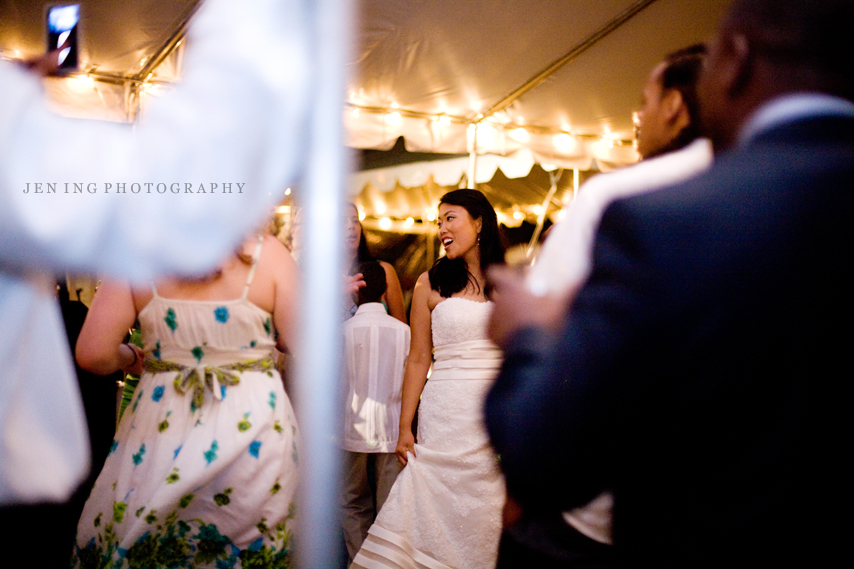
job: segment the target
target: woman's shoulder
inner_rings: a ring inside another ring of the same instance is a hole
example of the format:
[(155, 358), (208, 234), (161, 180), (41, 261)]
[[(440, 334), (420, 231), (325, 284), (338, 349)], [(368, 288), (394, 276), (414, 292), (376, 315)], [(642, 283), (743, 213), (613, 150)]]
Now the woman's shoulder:
[(424, 271), (426, 272), (421, 273), (418, 278), (416, 282), (416, 287), (425, 287), (429, 290), (431, 288), (428, 271)]
[[(262, 254), (266, 253), (269, 255), (281, 255), (285, 254), (290, 256), (290, 253), (284, 243), (276, 237), (270, 234), (266, 234), (260, 237), (262, 244)], [(254, 238), (250, 243), (258, 243)]]
[(139, 314), (150, 302), (153, 298), (153, 283), (149, 283), (147, 284), (133, 285), (130, 289), (131, 294), (136, 312)]
[(385, 261), (377, 261), (384, 270), (386, 276), (386, 280), (390, 282), (398, 279), (396, 271), (393, 265)]
[(272, 235), (265, 235), (262, 239), (262, 247), (258, 263), (259, 265), (259, 271), (262, 267), (276, 271), (293, 269), (296, 265), (291, 253), (283, 243), (276, 237)]
[(438, 303), (442, 301), (442, 297), (437, 290), (433, 289), (429, 277), (429, 273), (425, 271), (418, 277), (413, 294), (413, 304), (419, 299), (426, 304), (430, 311), (432, 311)]

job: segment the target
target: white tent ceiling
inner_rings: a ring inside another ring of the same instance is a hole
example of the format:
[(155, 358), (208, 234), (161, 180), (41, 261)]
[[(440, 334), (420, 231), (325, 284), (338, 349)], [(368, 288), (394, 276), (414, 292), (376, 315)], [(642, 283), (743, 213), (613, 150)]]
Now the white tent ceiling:
[[(200, 0), (79, 0), (81, 20), (79, 25), (80, 75), (62, 79), (50, 78), (44, 82), (49, 101), (57, 111), (70, 116), (117, 121), (129, 121), (136, 117), (137, 105), (143, 103), (138, 94), (155, 94), (159, 85), (176, 80), (180, 73), (181, 49), (176, 49), (187, 22)], [(29, 59), (43, 55), (46, 43), (45, 21), (47, 5), (75, 2), (41, 2), (29, 0), (0, 0), (0, 53), (7, 59)]]
[[(709, 39), (731, 0), (524, 0), (480, 1), (436, 0), (413, 2), (360, 0), (361, 21), (344, 116), (349, 147), (390, 149), (401, 135), (409, 152), (466, 153), (472, 149), (472, 124), (477, 124), (476, 149), (480, 156), (474, 178), (479, 188), (489, 193), (502, 219), (514, 223), (511, 215), (522, 212), (532, 221), (547, 196), (551, 181), (541, 170), (531, 171), (534, 162), (546, 169), (565, 168), (608, 170), (636, 161), (632, 114), (639, 106), (640, 92), (650, 69), (669, 52)], [(365, 171), (351, 177), (349, 190), (354, 200), (367, 214), (402, 220), (406, 217), (423, 218), (443, 192), (469, 178), (467, 159), (456, 158)], [(573, 184), (571, 172), (564, 172), (558, 181), (551, 212), (555, 214)]]
[(442, 0), (395, 2), (384, 0), (362, 0), (359, 41), (347, 96), (348, 144), (358, 148), (390, 148), (401, 134), (406, 138), (408, 150), (427, 152), (468, 152), (466, 126), (479, 120), (478, 152), (506, 155), (524, 146), (532, 150), (539, 161), (588, 169), (592, 158), (620, 163), (635, 158), (630, 149), (619, 149), (618, 142), (633, 139), (632, 111), (639, 106), (639, 93), (649, 70), (668, 52), (709, 38), (730, 0), (526, 0), (476, 1)]
[[(429, 234), (426, 240), (397, 259), (396, 266), (403, 279), (420, 274), (433, 260), (435, 225), (430, 222), (441, 194), (462, 184), (476, 186), (486, 194), (504, 224), (513, 226), (525, 221), (541, 225), (548, 214), (553, 220), (578, 183), (595, 170), (607, 170), (637, 161), (632, 114), (640, 106), (640, 92), (650, 70), (669, 52), (709, 39), (731, 0), (425, 0), (417, 1), (359, 0), (361, 21), (343, 113), (349, 147), (390, 150), (402, 136), (409, 152), (466, 153), (474, 149), (479, 156), (473, 173), (466, 158), (411, 163), (363, 171), (350, 178), (351, 198), (365, 215), (365, 228)], [(391, 234), (372, 232), (378, 245)]]
[[(81, 32), (80, 45), (81, 69), (109, 76), (125, 78), (143, 78), (150, 69), (153, 59), (164, 49), (175, 34), (181, 31), (185, 22), (198, 4), (198, 0), (78, 0), (81, 7)], [(29, 0), (0, 0), (0, 50), (5, 56), (18, 59), (35, 57), (44, 53), (46, 43), (45, 30), (46, 5), (75, 3), (74, 0), (45, 2)]]
[[(347, 144), (355, 148), (390, 149), (401, 135), (409, 152), (465, 153), (472, 149), (472, 125), (477, 124), (477, 154), (495, 154), (504, 158), (479, 158), (476, 181), (492, 181), (498, 164), (504, 179), (527, 175), (535, 161), (549, 170), (555, 167), (605, 170), (635, 161), (631, 114), (639, 105), (639, 93), (649, 69), (668, 52), (707, 39), (731, 0), (357, 0), (359, 15), (350, 77), (342, 108)], [(180, 51), (171, 51), (199, 0), (81, 0), (81, 68), (91, 73), (89, 81), (52, 80), (47, 87), (68, 113), (126, 121), (135, 115), (136, 93), (151, 93), (150, 81), (171, 81), (180, 70)], [(30, 58), (43, 52), (45, 3), (27, 0), (0, 0), (0, 50), (6, 58)], [(452, 163), (430, 163), (356, 175), (351, 181), (350, 194), (403, 188), (456, 186), (467, 167), (465, 159)], [(174, 54), (157, 67), (167, 53)], [(540, 189), (541, 200), (549, 186)]]
[[(638, 93), (649, 69), (667, 52), (708, 38), (730, 0), (357, 0), (359, 16), (351, 76), (346, 94), (345, 113), (349, 145), (358, 148), (391, 148), (398, 136), (405, 136), (408, 150), (430, 152), (467, 152), (466, 125), (482, 120), (479, 148), (483, 153), (507, 154), (525, 145), (541, 155), (542, 161), (554, 163), (597, 154), (595, 148), (584, 153), (566, 137), (555, 142), (552, 135), (563, 132), (600, 143), (603, 136), (615, 140), (632, 140), (631, 112), (638, 106)], [(197, 0), (80, 0), (82, 17), (81, 57), (84, 69), (104, 76), (143, 79), (195, 8)], [(0, 49), (5, 57), (21, 58), (39, 55), (44, 49), (44, 13), (47, 3), (28, 0), (0, 0)], [(514, 132), (517, 127), (526, 127), (528, 133)]]

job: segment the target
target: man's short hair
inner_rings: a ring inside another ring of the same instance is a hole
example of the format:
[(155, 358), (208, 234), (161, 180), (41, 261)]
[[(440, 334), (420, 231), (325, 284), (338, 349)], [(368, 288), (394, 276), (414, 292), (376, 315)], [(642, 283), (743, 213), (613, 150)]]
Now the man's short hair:
[(739, 0), (733, 4), (724, 25), (743, 33), (748, 37), (753, 48), (764, 57), (793, 70), (784, 76), (797, 80), (799, 71), (808, 73), (809, 80), (817, 82), (816, 88), (851, 98), (854, 94), (854, 60), (852, 56), (850, 36), (854, 22), (854, 0)]
[(362, 273), (366, 286), (362, 287), (358, 292), (358, 305), (373, 302), (380, 302), (383, 295), (387, 290), (386, 274), (384, 269), (378, 261), (370, 261), (368, 262), (360, 263), (358, 267), (358, 272)]
[(707, 50), (705, 44), (695, 44), (668, 54), (664, 60), (666, 66), (662, 73), (661, 80), (663, 90), (674, 89), (679, 91), (689, 115), (689, 124), (683, 129), (670, 146), (677, 149), (685, 146), (700, 136), (699, 114), (697, 90), (697, 83), (702, 70)]

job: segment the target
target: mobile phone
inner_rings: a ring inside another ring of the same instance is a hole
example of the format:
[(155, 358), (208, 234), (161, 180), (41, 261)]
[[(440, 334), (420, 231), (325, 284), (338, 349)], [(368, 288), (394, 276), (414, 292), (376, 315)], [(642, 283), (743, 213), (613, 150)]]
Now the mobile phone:
[(66, 74), (78, 70), (78, 40), (79, 4), (71, 4), (69, 5), (59, 5), (50, 7), (47, 12), (47, 48), (48, 52), (59, 49), (58, 65), (57, 74)]

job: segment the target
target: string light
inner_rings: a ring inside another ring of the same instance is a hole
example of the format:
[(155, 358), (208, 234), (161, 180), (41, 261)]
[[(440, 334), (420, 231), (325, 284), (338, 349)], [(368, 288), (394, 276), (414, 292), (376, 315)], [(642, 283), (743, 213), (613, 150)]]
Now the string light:
[(511, 137), (520, 142), (525, 143), (530, 140), (530, 133), (524, 128), (520, 127), (512, 130), (511, 133)]
[(95, 88), (95, 81), (90, 75), (75, 75), (67, 79), (67, 84), (70, 90), (79, 93), (83, 93), (91, 90)]
[(567, 152), (572, 149), (575, 141), (571, 135), (567, 132), (563, 132), (554, 136), (554, 142), (555, 146), (558, 150), (563, 152)]
[(577, 153), (580, 149), (578, 145), (586, 141), (598, 141), (609, 148), (632, 145), (636, 142), (634, 138), (623, 140), (613, 133), (609, 125), (604, 125), (602, 135), (572, 132), (569, 123), (564, 121), (559, 128), (524, 124), (524, 117), (515, 117), (512, 121), (504, 114), (484, 116), (479, 112), (474, 118), (449, 114), (444, 107), (438, 113), (433, 113), (401, 109), (398, 102), (394, 101), (383, 107), (372, 107), (351, 102), (345, 103), (354, 117), (359, 118), (365, 114), (381, 116), (384, 123), (392, 127), (400, 127), (403, 116), (425, 119), (442, 128), (446, 128), (456, 123), (464, 125), (469, 129), (477, 127), (479, 148), (489, 149), (499, 143), (504, 133), (522, 145), (530, 143), (533, 136), (551, 136), (552, 144), (557, 152), (565, 154)]
[(498, 141), (498, 132), (495, 126), (488, 122), (484, 122), (479, 125), (478, 133), (479, 145), (487, 148), (492, 146)]

